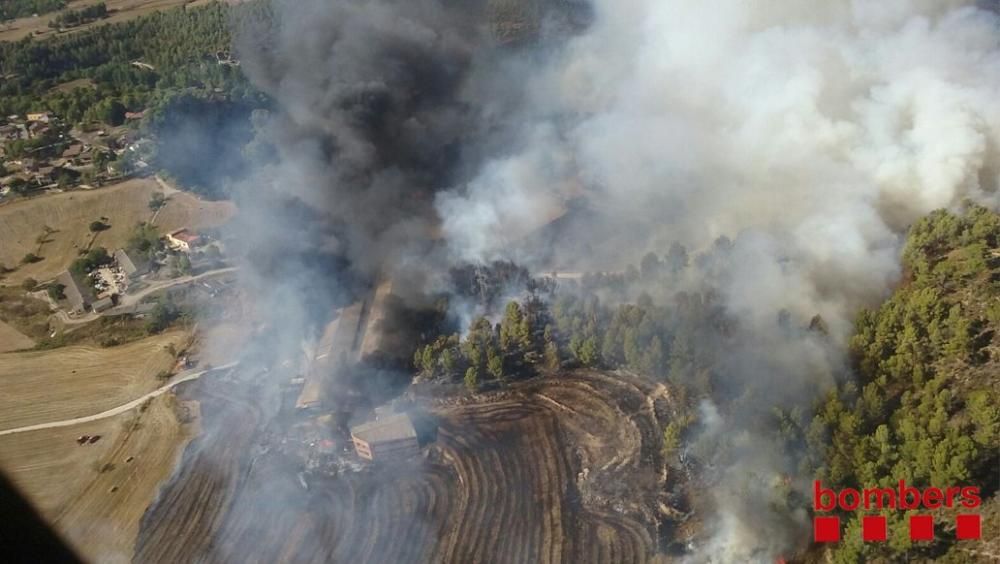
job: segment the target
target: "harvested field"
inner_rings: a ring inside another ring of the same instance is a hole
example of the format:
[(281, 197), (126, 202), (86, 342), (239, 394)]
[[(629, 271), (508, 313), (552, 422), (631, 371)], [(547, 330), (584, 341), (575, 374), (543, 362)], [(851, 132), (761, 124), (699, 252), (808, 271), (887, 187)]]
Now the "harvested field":
[(74, 346), (48, 351), (9, 353), (0, 356), (0, 430), (91, 415), (121, 405), (154, 389), (160, 385), (157, 374), (172, 369), (175, 358), (165, 349), (171, 345), (180, 350), (189, 337), (184, 332), (170, 332), (118, 347), (106, 348)]
[[(162, 189), (152, 179), (132, 179), (104, 188), (43, 196), (0, 206), (0, 259), (0, 264), (15, 267), (28, 252), (44, 257), (40, 262), (20, 266), (4, 278), (2, 284), (15, 285), (30, 277), (43, 282), (55, 277), (92, 244), (113, 250), (125, 244), (131, 231), (137, 223), (150, 220), (153, 215), (148, 206), (151, 194)], [(206, 202), (186, 193), (175, 193), (157, 216), (156, 226), (164, 233), (181, 227), (200, 228), (217, 226), (229, 219), (236, 210), (230, 202)], [(111, 227), (95, 236), (89, 229), (89, 225), (103, 217)], [(45, 237), (45, 225), (54, 230)]]
[(235, 205), (227, 201), (210, 201), (200, 199), (187, 192), (175, 192), (168, 195), (167, 202), (156, 217), (155, 224), (163, 234), (183, 227), (194, 229), (219, 226), (229, 220), (236, 212)]
[(77, 88), (94, 89), (97, 87), (93, 80), (88, 78), (81, 78), (79, 79), (71, 80), (57, 85), (51, 88), (49, 92), (71, 92)]
[[(161, 483), (168, 478), (190, 433), (178, 423), (173, 407), (174, 397), (167, 395), (152, 400), (145, 409), (137, 409), (115, 417), (79, 425), (0, 436), (0, 467), (83, 557), (92, 562), (124, 562), (130, 560), (141, 516), (155, 497)], [(100, 435), (101, 439), (93, 444), (79, 445), (76, 440), (81, 435)]]
[(433, 406), (427, 419), (437, 421), (436, 439), (420, 458), (372, 466), (358, 472), (310, 473), (304, 482), (301, 463), (278, 453), (276, 422), (270, 425), (275, 407), (259, 399), (265, 395), (203, 379), (185, 393), (200, 398), (206, 433), (190, 443), (177, 474), (145, 517), (136, 550), (137, 562), (608, 562), (647, 562), (655, 556), (660, 517), (655, 510), (663, 484), (659, 429), (667, 410), (666, 390), (630, 377), (586, 372), (516, 385), (510, 390), (467, 401)]
[(30, 348), (34, 346), (35, 342), (30, 338), (4, 322), (0, 320), (0, 353)]
[(46, 38), (69, 34), (100, 25), (125, 21), (156, 11), (189, 4), (192, 0), (76, 0), (70, 2), (66, 9), (79, 9), (102, 1), (106, 4), (110, 14), (107, 18), (76, 27), (60, 34), (48, 27), (48, 23), (61, 12), (54, 12), (33, 17), (20, 18), (8, 23), (0, 25), (0, 41), (16, 41), (33, 34), (39, 38)]

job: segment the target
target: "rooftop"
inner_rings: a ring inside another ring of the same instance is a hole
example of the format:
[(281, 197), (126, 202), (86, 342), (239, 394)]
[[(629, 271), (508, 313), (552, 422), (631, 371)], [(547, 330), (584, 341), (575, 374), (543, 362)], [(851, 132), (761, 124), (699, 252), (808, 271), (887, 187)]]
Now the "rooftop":
[(80, 155), (83, 151), (83, 144), (72, 144), (63, 151), (61, 156), (67, 158), (75, 157)]
[(120, 249), (115, 252), (115, 259), (124, 272), (128, 275), (130, 275), (145, 267), (146, 263), (142, 258), (137, 257), (133, 258), (125, 249)]
[(92, 299), (91, 293), (89, 288), (80, 285), (68, 270), (60, 274), (57, 278), (57, 282), (65, 286), (63, 291), (70, 306), (75, 310), (84, 308)]
[(185, 228), (183, 228), (173, 232), (169, 234), (170, 236), (181, 241), (188, 243), (196, 242), (200, 238), (196, 234), (192, 232)]
[(362, 424), (351, 429), (352, 436), (370, 444), (374, 443), (408, 439), (416, 439), (416, 432), (408, 414), (402, 413), (388, 416), (378, 420)]

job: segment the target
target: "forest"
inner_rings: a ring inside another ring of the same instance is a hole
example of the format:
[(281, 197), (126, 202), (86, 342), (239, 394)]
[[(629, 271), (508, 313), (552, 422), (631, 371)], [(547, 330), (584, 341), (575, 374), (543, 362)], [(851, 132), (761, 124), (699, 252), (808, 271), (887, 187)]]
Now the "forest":
[[(414, 365), (424, 380), (462, 376), (471, 389), (481, 382), (556, 372), (564, 368), (583, 367), (630, 370), (661, 381), (675, 383), (705, 393), (723, 386), (724, 373), (716, 368), (714, 345), (736, 338), (736, 327), (712, 289), (676, 293), (666, 303), (656, 303), (643, 287), (675, 288), (686, 269), (700, 269), (730, 252), (730, 241), (722, 237), (710, 250), (690, 261), (686, 248), (674, 243), (661, 258), (652, 252), (643, 257), (639, 268), (629, 267), (624, 273), (585, 275), (579, 283), (555, 287), (549, 279), (532, 279), (525, 273), (509, 275), (491, 285), (496, 295), (502, 295), (512, 287), (523, 287), (522, 298), (508, 302), (496, 324), (484, 316), (473, 320), (464, 338), (457, 333), (442, 335), (419, 348), (414, 355)], [(452, 274), (459, 296), (472, 296), (489, 310), (495, 296), (485, 296), (461, 282), (470, 277), (459, 268)], [(485, 277), (496, 279), (496, 272), (517, 272), (510, 263), (494, 263)], [(781, 312), (776, 312), (775, 324), (789, 323)], [(813, 320), (813, 329), (818, 330), (822, 320)]]
[(109, 13), (106, 5), (102, 2), (97, 4), (84, 7), (78, 10), (68, 10), (58, 15), (49, 22), (49, 27), (55, 29), (63, 29), (77, 26), (107, 17)]
[[(190, 9), (179, 8), (151, 14), (126, 22), (97, 27), (75, 34), (43, 40), (28, 38), (15, 42), (0, 43), (0, 73), (7, 77), (0, 85), (0, 111), (3, 115), (22, 114), (32, 111), (49, 111), (72, 123), (100, 120), (103, 116), (100, 109), (114, 102), (122, 104), (130, 112), (156, 106), (177, 91), (188, 89), (227, 94), (238, 99), (256, 94), (237, 67), (219, 64), (214, 53), (229, 49), (231, 39), (228, 26), (231, 9), (221, 4), (213, 3), (200, 8)], [(54, 87), (77, 79), (90, 79), (92, 87), (81, 86), (68, 91)]]
[(0, 22), (11, 20), (18, 18), (44, 14), (61, 9), (67, 5), (67, 0), (4, 0), (0, 5)]
[[(917, 487), (974, 484), (984, 486), (984, 496), (995, 495), (1000, 439), (1000, 395), (994, 379), (1000, 370), (1000, 214), (970, 203), (962, 214), (937, 210), (911, 228), (903, 254), (904, 280), (882, 305), (859, 312), (850, 345), (850, 365), (838, 384), (827, 391), (811, 410), (777, 411), (751, 423), (757, 432), (772, 436), (791, 459), (800, 461), (798, 472), (836, 488), (890, 486), (902, 479)], [(734, 347), (753, 338), (734, 323), (710, 288), (698, 293), (677, 293), (671, 303), (659, 305), (646, 293), (630, 304), (599, 297), (629, 295), (628, 288), (650, 283), (671, 286), (683, 271), (726, 256), (730, 245), (723, 239), (711, 250), (690, 260), (685, 249), (675, 244), (661, 259), (652, 253), (623, 274), (587, 276), (578, 287), (554, 288), (536, 284), (506, 305), (500, 319), (475, 318), (464, 336), (457, 332), (441, 335), (417, 348), (413, 361), (421, 379), (462, 381), (471, 391), (534, 375), (557, 377), (561, 370), (578, 366), (628, 370), (671, 385), (690, 405), (689, 415), (664, 429), (664, 450), (674, 451), (682, 444), (699, 398), (709, 398), (728, 413), (765, 399), (773, 391), (729, 378), (716, 353), (719, 347)], [(844, 541), (832, 549), (836, 563), (914, 555), (957, 562), (966, 560), (947, 533), (939, 542), (914, 545), (908, 538), (904, 512), (887, 511), (892, 535), (888, 544), (860, 542), (860, 513), (848, 515)], [(826, 339), (827, 326), (819, 316), (796, 322), (784, 311), (776, 313), (775, 323), (788, 330), (788, 338)], [(942, 531), (951, 520), (944, 510), (935, 516)], [(805, 503), (789, 492), (789, 505)]]
[[(917, 222), (911, 229), (903, 256), (906, 279), (890, 298), (878, 308), (860, 312), (851, 345), (856, 377), (830, 391), (807, 426), (792, 425), (813, 454), (817, 477), (838, 487), (886, 486), (902, 479), (919, 487), (970, 484), (982, 486), (984, 496), (995, 496), (1000, 458), (1000, 396), (996, 382), (1000, 367), (998, 330), (1000, 322), (1000, 215), (983, 207), (970, 204), (962, 216), (939, 210)], [(912, 544), (899, 524), (904, 518), (902, 513), (889, 511), (890, 531), (898, 531), (886, 545), (859, 542), (860, 515), (852, 515), (845, 538), (834, 554), (838, 563), (902, 554), (960, 562), (968, 561), (968, 555), (959, 551), (952, 536), (930, 546)], [(948, 517), (944, 510), (935, 516), (941, 530), (947, 531)]]

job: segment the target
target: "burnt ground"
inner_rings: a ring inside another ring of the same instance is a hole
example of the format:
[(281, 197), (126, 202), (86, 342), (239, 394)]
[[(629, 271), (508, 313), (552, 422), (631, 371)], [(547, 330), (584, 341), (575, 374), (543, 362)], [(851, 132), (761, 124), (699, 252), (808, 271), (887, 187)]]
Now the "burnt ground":
[(273, 389), (225, 378), (203, 379), (182, 393), (201, 402), (203, 433), (188, 446), (181, 465), (144, 518), (133, 560), (143, 562), (647, 562), (655, 556), (662, 531), (669, 527), (670, 500), (664, 497), (666, 474), (660, 450), (662, 426), (670, 415), (667, 389), (624, 374), (576, 372), (517, 384), (491, 394), (431, 402), (424, 417), (435, 424), (434, 440), (423, 446), (421, 457), (372, 465), (359, 464), (341, 443), (323, 456), (304, 461), (293, 447), (296, 415), (283, 410)]

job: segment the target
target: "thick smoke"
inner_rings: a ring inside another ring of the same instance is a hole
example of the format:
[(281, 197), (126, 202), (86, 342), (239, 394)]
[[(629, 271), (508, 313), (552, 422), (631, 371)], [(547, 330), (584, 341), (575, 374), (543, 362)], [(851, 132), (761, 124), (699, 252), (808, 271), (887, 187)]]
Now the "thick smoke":
[[(369, 279), (391, 271), (417, 289), (433, 284), (448, 261), (517, 260), (541, 271), (618, 269), (652, 250), (662, 253), (675, 241), (703, 251), (723, 234), (734, 240), (724, 265), (687, 275), (677, 289), (711, 286), (754, 341), (738, 349), (717, 352), (732, 382), (747, 382), (773, 393), (738, 410), (706, 418), (705, 436), (732, 436), (739, 465), (725, 471), (718, 495), (718, 533), (706, 546), (708, 560), (731, 561), (769, 558), (793, 546), (785, 533), (797, 520), (753, 519), (767, 503), (767, 486), (747, 485), (745, 477), (795, 472), (793, 467), (744, 430), (744, 421), (775, 406), (805, 406), (841, 369), (842, 359), (816, 336), (783, 333), (774, 318), (780, 309), (805, 319), (821, 313), (836, 344), (843, 345), (858, 306), (880, 298), (898, 278), (901, 235), (910, 222), (932, 209), (958, 205), (965, 197), (996, 205), (1000, 132), (1000, 54), (996, 16), (965, 1), (926, 0), (802, 2), (798, 0), (595, 0), (588, 29), (572, 34), (544, 17), (538, 28), (542, 41), (508, 46), (497, 42), (484, 3), (441, 0), (276, 1), (273, 23), (247, 27), (237, 47), (249, 75), (276, 103), (264, 126), (276, 154), (238, 192), (242, 218), (236, 228), (253, 260), (248, 280), (277, 306), (273, 324), (286, 329), (288, 348), (295, 348), (310, 314), (329, 306), (321, 299), (349, 287), (352, 276)], [(583, 221), (568, 212), (563, 228), (546, 249), (531, 245), (538, 228), (564, 211), (586, 207)], [(342, 260), (317, 265), (317, 251)]]
[[(589, 32), (572, 40), (527, 80), (533, 125), (524, 131), (521, 150), (490, 162), (469, 186), (437, 198), (449, 242), (459, 256), (476, 259), (501, 255), (524, 217), (572, 196), (571, 174), (584, 183), (588, 201), (615, 230), (596, 229), (592, 221), (566, 239), (579, 240), (594, 230), (642, 246), (624, 257), (616, 244), (597, 242), (587, 260), (614, 265), (649, 250), (663, 251), (674, 240), (702, 249), (722, 234), (736, 238), (748, 270), (739, 287), (729, 288), (730, 305), (751, 314), (794, 305), (839, 321), (861, 299), (880, 295), (897, 275), (899, 234), (913, 219), (935, 208), (953, 206), (965, 198), (996, 202), (997, 170), (993, 167), (1000, 128), (1000, 111), (993, 102), (1000, 84), (996, 20), (991, 14), (956, 2), (756, 2), (724, 1), (696, 2), (634, 0), (596, 3), (596, 21)], [(789, 258), (795, 267), (777, 271), (774, 258)], [(572, 264), (571, 245), (557, 259)], [(560, 124), (559, 135), (544, 132), (553, 122)]]
[(330, 229), (329, 247), (348, 258), (355, 269), (371, 275), (420, 255), (437, 230), (432, 193), (457, 181), (487, 129), (500, 129), (489, 113), (501, 110), (503, 91), (490, 87), (488, 77), (476, 75), (476, 69), (499, 66), (489, 37), (483, 5), (474, 2), (376, 0), (368, 2), (308, 0), (275, 3), (274, 13), (267, 23), (243, 34), (238, 43), (249, 77), (277, 103), (277, 114), (264, 127), (278, 153), (277, 163), (253, 181), (255, 189), (263, 181), (285, 198), (295, 198), (321, 213)]
[(997, 149), (1000, 138), (1000, 54), (996, 15), (967, 2), (926, 0), (803, 2), (796, 0), (745, 1), (595, 0), (595, 20), (588, 32), (570, 40), (524, 78), (528, 97), (519, 149), (492, 160), (469, 184), (436, 197), (452, 253), (468, 261), (510, 256), (509, 242), (527, 236), (554, 206), (583, 196), (591, 210), (585, 221), (571, 222), (545, 253), (521, 252), (518, 257), (546, 256), (548, 269), (619, 268), (650, 250), (664, 252), (672, 240), (703, 250), (723, 234), (734, 239), (729, 262), (714, 275), (686, 281), (692, 286), (709, 285), (721, 292), (726, 309), (756, 336), (744, 350), (717, 351), (732, 380), (769, 391), (770, 396), (728, 415), (722, 424), (745, 453), (720, 484), (718, 533), (708, 545), (707, 560), (732, 561), (771, 557), (790, 546), (772, 520), (745, 516), (767, 514), (767, 498), (744, 482), (748, 475), (774, 475), (795, 470), (742, 430), (748, 418), (774, 407), (808, 406), (820, 387), (839, 373), (840, 360), (814, 338), (782, 335), (774, 315), (783, 308), (802, 319), (821, 313), (835, 342), (843, 345), (858, 307), (882, 297), (899, 277), (899, 251), (904, 229), (922, 214), (969, 199), (997, 205)]

